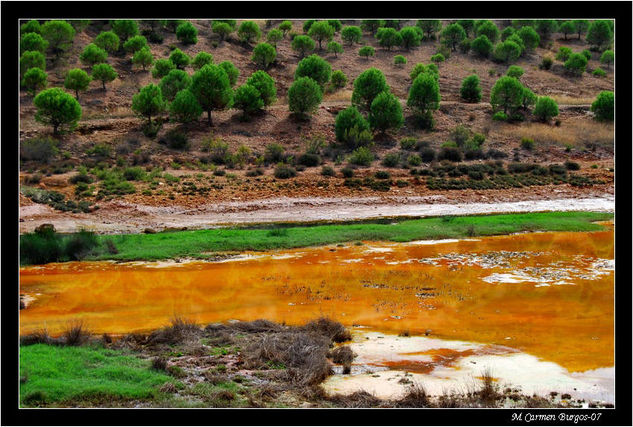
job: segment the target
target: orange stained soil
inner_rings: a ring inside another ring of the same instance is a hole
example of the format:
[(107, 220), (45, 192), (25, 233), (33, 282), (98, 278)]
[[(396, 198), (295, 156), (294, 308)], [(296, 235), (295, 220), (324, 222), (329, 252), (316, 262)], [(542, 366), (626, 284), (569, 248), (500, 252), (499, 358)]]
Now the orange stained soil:
[[(613, 270), (614, 234), (612, 230), (598, 232), (557, 232), (518, 234), (430, 244), (426, 242), (399, 243), (367, 242), (362, 246), (324, 247), (245, 254), (246, 258), (228, 262), (146, 263), (76, 262), (22, 268), (20, 272), (20, 292), (35, 299), (20, 313), (20, 332), (24, 334), (46, 327), (51, 334), (59, 334), (71, 321), (82, 319), (92, 332), (117, 334), (146, 331), (164, 326), (177, 314), (204, 324), (234, 319), (251, 320), (261, 318), (298, 325), (319, 316), (329, 316), (347, 325), (362, 325), (381, 332), (398, 333), (408, 330), (413, 335), (429, 334), (435, 338), (469, 341), (514, 348), (557, 363), (572, 372), (614, 366), (614, 274)], [(432, 354), (436, 364), (464, 354)]]

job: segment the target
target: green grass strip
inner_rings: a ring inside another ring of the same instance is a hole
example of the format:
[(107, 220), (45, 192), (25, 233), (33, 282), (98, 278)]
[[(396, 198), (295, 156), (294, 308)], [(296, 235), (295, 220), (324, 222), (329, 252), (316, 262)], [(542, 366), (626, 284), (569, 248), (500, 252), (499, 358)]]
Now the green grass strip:
[[(455, 238), (496, 235), (530, 231), (594, 231), (605, 230), (603, 226), (592, 222), (612, 219), (614, 214), (587, 212), (541, 212), (513, 214), (436, 217), (396, 221), (388, 224), (382, 223), (333, 224), (327, 225), (270, 227), (266, 228), (228, 228), (148, 234), (128, 234), (99, 236), (100, 246), (99, 252), (88, 259), (101, 260), (155, 260), (179, 257), (202, 257), (204, 253), (233, 251), (285, 249), (360, 241), (386, 241), (403, 242), (415, 240)], [(105, 252), (105, 240), (112, 240), (118, 251), (117, 255)]]
[(158, 387), (169, 381), (174, 381), (172, 377), (151, 369), (149, 361), (125, 355), (121, 352), (97, 347), (61, 347), (43, 344), (20, 347), (20, 376), (26, 378), (26, 382), (20, 384), (20, 398), (21, 406), (38, 406), (58, 402), (85, 401), (99, 401), (106, 402), (113, 399), (142, 399), (155, 397)]

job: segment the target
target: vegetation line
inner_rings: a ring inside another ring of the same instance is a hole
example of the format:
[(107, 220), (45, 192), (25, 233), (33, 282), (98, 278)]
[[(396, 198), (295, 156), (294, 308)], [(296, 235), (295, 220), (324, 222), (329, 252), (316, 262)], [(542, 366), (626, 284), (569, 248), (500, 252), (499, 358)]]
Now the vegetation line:
[[(384, 241), (403, 242), (415, 240), (457, 238), (506, 234), (518, 232), (543, 231), (603, 231), (603, 226), (592, 222), (607, 220), (614, 216), (610, 213), (578, 212), (541, 212), (535, 213), (435, 217), (400, 221), (387, 224), (357, 223), (341, 225), (291, 226), (256, 229), (232, 228), (141, 234), (128, 234), (101, 236), (90, 235), (86, 232), (65, 236), (54, 233), (31, 233), (21, 236), (21, 265), (78, 259), (93, 260), (156, 260), (180, 257), (209, 258), (220, 252), (235, 251), (285, 249), (362, 241)], [(71, 250), (65, 250), (68, 245), (72, 246)], [(51, 259), (52, 248), (56, 248)]]

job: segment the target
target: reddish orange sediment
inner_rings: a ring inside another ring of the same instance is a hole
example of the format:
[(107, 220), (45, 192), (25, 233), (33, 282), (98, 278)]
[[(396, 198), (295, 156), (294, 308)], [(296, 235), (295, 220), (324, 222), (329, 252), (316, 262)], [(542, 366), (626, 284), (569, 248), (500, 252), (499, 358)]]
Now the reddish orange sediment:
[[(535, 283), (486, 283), (483, 277), (529, 267), (585, 268), (597, 259), (613, 259), (613, 230), (603, 232), (535, 233), (481, 238), (477, 240), (431, 245), (368, 243), (364, 246), (305, 248), (273, 253), (296, 257), (284, 259), (265, 258), (221, 263), (194, 262), (182, 265), (157, 268), (142, 265), (87, 262), (21, 268), (20, 292), (35, 298), (20, 314), (20, 333), (25, 334), (44, 327), (52, 334), (58, 334), (70, 321), (81, 319), (95, 333), (122, 333), (146, 331), (164, 326), (176, 315), (185, 316), (202, 324), (233, 319), (250, 320), (261, 318), (298, 325), (323, 314), (349, 325), (360, 324), (382, 332), (397, 333), (407, 330), (417, 336), (429, 331), (432, 337), (476, 342), (511, 347), (557, 363), (571, 371), (581, 371), (614, 365), (614, 275), (612, 270), (591, 278), (574, 278), (573, 284), (535, 287)], [(478, 265), (461, 265), (446, 257), (434, 261), (435, 265), (417, 262), (424, 258), (436, 258), (451, 254), (479, 256), (500, 251), (514, 251), (528, 254), (521, 258), (507, 258), (508, 267), (483, 268)], [(368, 251), (373, 245), (392, 250), (385, 253)], [(438, 353), (432, 357), (450, 357)]]

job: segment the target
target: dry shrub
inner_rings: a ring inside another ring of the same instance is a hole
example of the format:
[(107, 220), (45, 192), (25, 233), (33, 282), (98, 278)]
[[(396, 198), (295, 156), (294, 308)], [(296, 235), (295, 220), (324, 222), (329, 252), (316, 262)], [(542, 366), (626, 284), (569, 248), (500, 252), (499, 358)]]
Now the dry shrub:
[(421, 408), (430, 407), (431, 403), (429, 397), (424, 388), (421, 384), (414, 384), (409, 390), (405, 396), (398, 400), (393, 403), (393, 407), (400, 408)]
[(481, 379), (483, 383), (481, 388), (478, 392), (478, 395), (483, 404), (488, 407), (494, 407), (497, 400), (499, 396), (498, 388), (494, 382), (494, 378), (490, 369), (486, 369), (482, 372)]
[(384, 401), (365, 391), (357, 391), (349, 395), (343, 395), (337, 394), (328, 399), (337, 406), (348, 408), (371, 408), (380, 406)]
[(317, 333), (326, 337), (337, 343), (343, 342), (351, 340), (351, 334), (341, 323), (325, 317), (322, 317), (314, 321), (308, 322), (303, 328), (304, 330)]
[(53, 339), (50, 336), (46, 328), (41, 329), (36, 331), (30, 334), (20, 337), (20, 345), (24, 346), (36, 344), (50, 344)]
[(344, 374), (349, 374), (351, 371), (351, 365), (354, 359), (357, 355), (353, 352), (349, 346), (343, 346), (335, 349), (329, 353), (331, 358), (334, 363), (343, 365), (344, 370), (343, 371)]
[(148, 339), (150, 345), (161, 344), (174, 344), (181, 343), (199, 335), (201, 331), (197, 324), (188, 319), (176, 316), (172, 319), (171, 326), (152, 332)]
[(167, 367), (167, 359), (164, 357), (159, 356), (152, 359), (152, 369), (159, 371), (166, 371)]
[(331, 371), (326, 355), (331, 341), (324, 336), (312, 333), (288, 331), (263, 335), (248, 345), (244, 352), (245, 367), (259, 369), (270, 367), (271, 364), (283, 366), (289, 368), (282, 374), (296, 384), (306, 385), (317, 384), (325, 380)]
[(67, 326), (66, 330), (62, 333), (62, 337), (64, 341), (65, 345), (72, 346), (77, 346), (82, 344), (87, 341), (90, 336), (89, 332), (84, 325), (82, 321), (73, 321)]
[(614, 140), (614, 129), (612, 123), (605, 123), (584, 119), (568, 119), (562, 121), (558, 127), (540, 123), (521, 123), (518, 128), (514, 126), (501, 126), (496, 129), (498, 134), (514, 139), (521, 137), (531, 138), (540, 145), (553, 144), (563, 146), (569, 145), (576, 146), (583, 146), (589, 144), (604, 147), (609, 150), (613, 150)]
[(228, 328), (242, 332), (249, 333), (272, 332), (277, 332), (281, 331), (285, 329), (283, 326), (271, 321), (263, 319), (260, 319), (252, 321), (242, 321), (233, 323), (227, 326)]
[(235, 395), (232, 391), (228, 390), (221, 390), (214, 393), (213, 396), (214, 399), (225, 400), (233, 400), (235, 399)]

